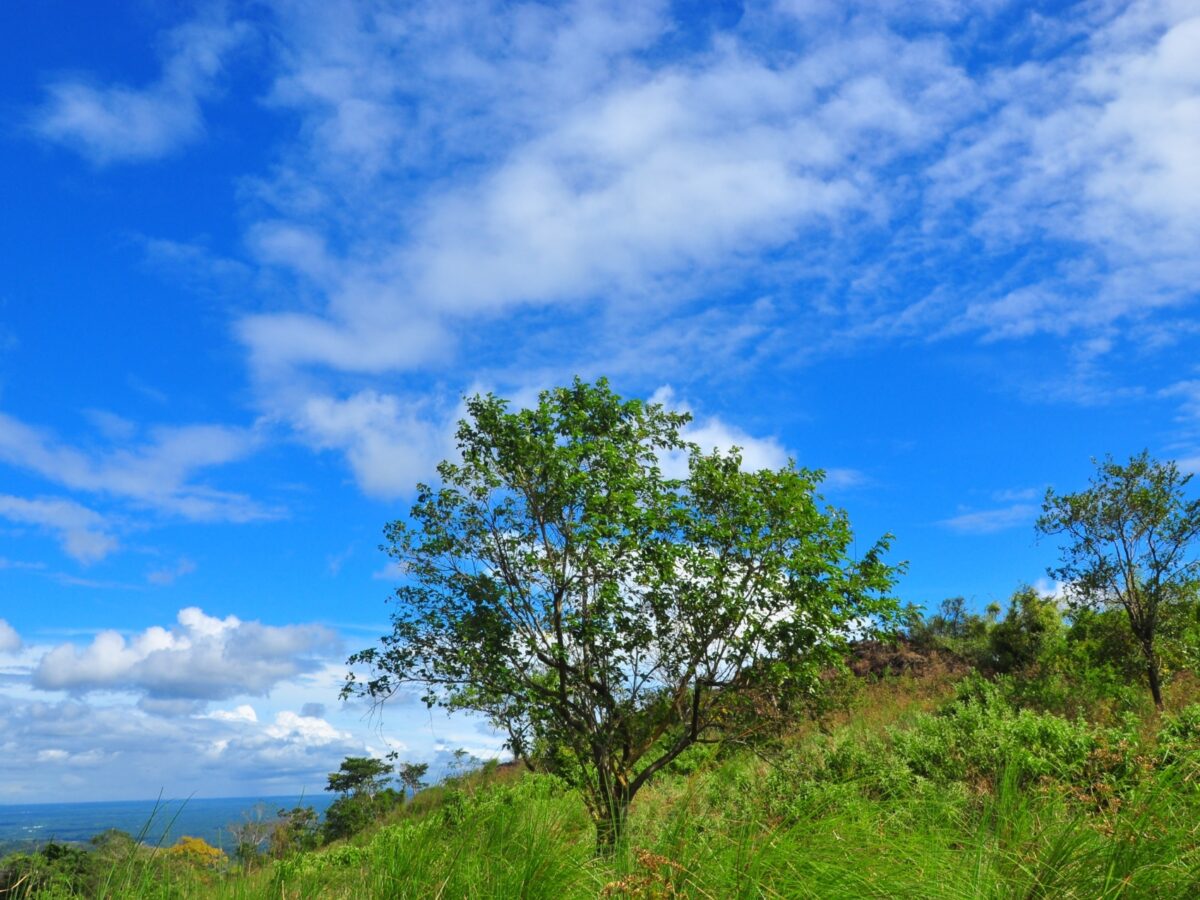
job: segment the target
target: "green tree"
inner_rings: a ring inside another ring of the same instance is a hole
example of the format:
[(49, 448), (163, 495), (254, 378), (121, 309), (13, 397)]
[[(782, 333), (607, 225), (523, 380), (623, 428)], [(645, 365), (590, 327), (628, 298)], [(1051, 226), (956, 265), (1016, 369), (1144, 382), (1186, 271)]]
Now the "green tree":
[(294, 852), (302, 852), (314, 849), (320, 843), (320, 831), (317, 811), (311, 806), (295, 806), (291, 810), (280, 809), (269, 838), (270, 854), (276, 858), (282, 858)]
[(427, 786), (424, 780), (429, 768), (429, 763), (416, 763), (406, 762), (400, 764), (398, 776), (404, 787), (415, 794)]
[(1145, 450), (1122, 466), (1109, 457), (1098, 463), (1089, 488), (1076, 494), (1058, 494), (1048, 489), (1037, 527), (1040, 532), (1064, 538), (1059, 565), (1048, 570), (1051, 575), (1068, 584), (1067, 602), (1078, 608), (1122, 608), (1141, 654), (1154, 704), (1162, 709), (1161, 666), (1156, 642), (1164, 620), (1172, 618), (1172, 607), (1187, 604), (1194, 595), (1200, 564), (1193, 548), (1200, 530), (1200, 499), (1188, 500), (1183, 492), (1192, 475), (1182, 475), (1174, 462), (1153, 461)]
[(386, 786), (393, 770), (392, 765), (382, 760), (363, 757), (345, 757), (337, 772), (329, 774), (326, 790), (341, 794), (325, 811), (324, 838), (327, 842), (351, 836), (385, 815), (404, 800), (398, 792)]
[(341, 764), (339, 770), (328, 775), (327, 791), (372, 797), (385, 787), (391, 776), (393, 766), (382, 760), (365, 757), (346, 757)]
[(1033, 587), (1027, 585), (1018, 589), (1011, 598), (1005, 618), (993, 625), (987, 633), (991, 669), (1001, 673), (1027, 671), (1040, 662), (1046, 662), (1064, 642), (1065, 632), (1061, 614), (1055, 601), (1041, 596)]
[[(897, 614), (890, 592), (896, 570), (882, 562), (887, 537), (853, 560), (853, 534), (844, 512), (823, 506), (815, 491), (823, 473), (786, 466), (778, 471), (745, 472), (738, 451), (703, 453), (680, 436), (688, 416), (617, 396), (603, 379), (591, 385), (576, 379), (571, 386), (543, 392), (536, 407), (515, 412), (493, 395), (471, 397), (456, 436), (462, 460), (439, 465), (440, 487), (421, 485), (409, 519), (386, 526), (387, 548), (406, 576), (396, 593), (392, 632), (349, 661), (369, 671), (360, 681), (352, 673), (344, 690), (383, 700), (405, 685), (422, 686), (426, 703), (482, 712), (507, 732), (509, 748), (527, 762), (548, 761), (581, 789), (597, 827), (597, 847), (605, 851), (619, 838), (630, 801), (644, 784), (689, 747), (745, 726), (754, 702), (799, 688), (815, 690), (821, 670), (838, 662), (847, 638)], [(667, 478), (660, 469), (660, 456), (684, 453), (690, 461), (687, 479)]]

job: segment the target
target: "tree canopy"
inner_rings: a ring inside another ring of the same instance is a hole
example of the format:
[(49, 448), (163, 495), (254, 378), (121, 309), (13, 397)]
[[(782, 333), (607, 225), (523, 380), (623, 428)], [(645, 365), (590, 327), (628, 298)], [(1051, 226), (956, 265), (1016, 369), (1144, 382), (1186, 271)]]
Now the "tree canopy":
[(346, 757), (341, 764), (338, 771), (329, 774), (326, 790), (344, 794), (364, 795), (372, 797), (381, 790), (391, 778), (393, 766), (383, 760), (366, 757)]
[[(576, 379), (572, 385), (541, 393), (537, 406), (515, 411), (493, 394), (471, 397), (456, 436), (461, 459), (439, 465), (440, 485), (420, 485), (409, 518), (388, 524), (385, 548), (400, 565), (404, 580), (396, 591), (391, 633), (349, 661), (370, 674), (350, 677), (345, 690), (383, 700), (405, 685), (421, 686), (427, 703), (483, 713), (505, 731), (515, 756), (552, 767), (581, 787), (598, 828), (598, 844), (606, 847), (619, 835), (630, 800), (651, 777), (691, 746), (745, 728), (768, 703), (793, 691), (814, 690), (821, 670), (838, 663), (847, 638), (893, 620), (898, 608), (890, 594), (896, 570), (883, 561), (888, 536), (857, 555), (847, 514), (825, 505), (815, 492), (823, 473), (788, 465), (778, 470), (746, 471), (737, 448), (705, 452), (683, 439), (687, 415), (616, 395), (602, 379), (593, 385)], [(683, 452), (689, 460), (686, 479), (664, 476), (660, 459)]]

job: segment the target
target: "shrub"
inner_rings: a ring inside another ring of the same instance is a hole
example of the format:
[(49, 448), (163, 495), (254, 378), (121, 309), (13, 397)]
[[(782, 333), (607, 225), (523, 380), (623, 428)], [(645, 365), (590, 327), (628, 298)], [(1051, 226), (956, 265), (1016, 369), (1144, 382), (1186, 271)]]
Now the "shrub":
[(936, 715), (920, 715), (910, 730), (892, 732), (893, 749), (914, 774), (937, 782), (994, 780), (1006, 768), (1015, 767), (1022, 779), (1050, 776), (1069, 778), (1081, 771), (1095, 740), (1087, 726), (1052, 714), (1014, 708), (1005, 695), (1006, 681), (990, 682), (975, 674), (964, 680), (955, 699)]
[(198, 867), (213, 868), (220, 866), (227, 861), (226, 854), (221, 850), (209, 844), (201, 838), (190, 836), (183, 836), (167, 852), (170, 858)]

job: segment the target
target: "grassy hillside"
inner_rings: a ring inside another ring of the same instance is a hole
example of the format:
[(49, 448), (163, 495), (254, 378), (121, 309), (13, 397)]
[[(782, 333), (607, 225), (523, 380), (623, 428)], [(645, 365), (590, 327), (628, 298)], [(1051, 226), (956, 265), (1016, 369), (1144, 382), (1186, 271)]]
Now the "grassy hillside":
[(626, 842), (612, 858), (594, 857), (594, 829), (580, 798), (559, 779), (510, 767), (467, 776), (426, 791), (386, 822), (348, 841), (241, 868), (216, 858), (140, 848), (101, 848), (89, 885), (65, 875), (47, 879), (31, 869), (7, 896), (84, 896), (333, 898), (526, 897), (820, 897), (998, 898), (1003, 897), (1200, 897), (1200, 708), (1195, 681), (1185, 675), (1172, 684), (1165, 715), (1142, 710), (1101, 710), (1089, 720), (1040, 711), (1021, 701), (1021, 683), (942, 671), (923, 676), (854, 681), (847, 710), (800, 725), (781, 741), (695, 753), (679, 762), (636, 799)]

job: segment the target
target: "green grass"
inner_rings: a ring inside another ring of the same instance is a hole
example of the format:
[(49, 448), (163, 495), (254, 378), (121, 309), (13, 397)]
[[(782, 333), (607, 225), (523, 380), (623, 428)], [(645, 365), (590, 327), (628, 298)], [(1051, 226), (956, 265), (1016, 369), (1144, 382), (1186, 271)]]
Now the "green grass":
[[(143, 848), (111, 859), (100, 896), (154, 898), (589, 898), (593, 897), (808, 898), (1195, 898), (1200, 891), (1200, 706), (1161, 721), (1130, 720), (1121, 728), (1101, 728), (1012, 707), (991, 686), (962, 686), (957, 701), (940, 706), (928, 691), (906, 704), (902, 687), (883, 685), (829, 728), (805, 730), (770, 750), (739, 750), (693, 771), (686, 764), (659, 779), (636, 798), (625, 840), (611, 858), (594, 857), (594, 833), (579, 797), (558, 779), (543, 775), (479, 776), (430, 791), (375, 831), (347, 842), (245, 870), (198, 869)], [(70, 885), (60, 884), (34, 896), (68, 896)]]

